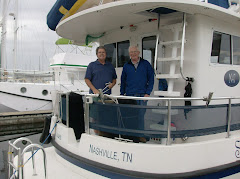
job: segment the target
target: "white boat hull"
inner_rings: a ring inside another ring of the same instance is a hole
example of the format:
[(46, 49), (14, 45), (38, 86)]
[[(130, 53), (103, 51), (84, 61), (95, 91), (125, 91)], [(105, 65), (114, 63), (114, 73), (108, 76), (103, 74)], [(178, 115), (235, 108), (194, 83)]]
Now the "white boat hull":
[[(240, 170), (239, 161), (235, 154), (237, 150), (235, 146), (236, 142), (239, 138), (239, 134), (227, 139), (225, 138), (212, 141), (199, 142), (179, 145), (175, 144), (168, 146), (164, 145), (129, 143), (122, 142), (98, 136), (93, 136), (86, 134), (82, 134), (80, 142), (74, 142), (71, 129), (68, 129), (63, 126), (58, 125), (55, 137), (54, 146), (46, 149), (47, 157), (47, 172), (48, 178), (126, 178), (133, 177), (156, 178), (179, 178), (183, 177), (196, 178), (200, 177), (211, 178), (227, 178), (236, 179), (240, 177), (239, 170)], [(24, 176), (26, 179), (31, 178), (44, 178), (43, 157), (40, 151), (36, 156), (37, 175), (32, 175), (31, 159), (24, 168)], [(31, 154), (30, 151), (25, 158), (29, 158)], [(68, 138), (68, 142), (64, 141)], [(230, 153), (232, 155), (225, 155)]]
[[(0, 104), (1, 104), (8, 107), (18, 111), (24, 111), (45, 110), (52, 110), (52, 103), (50, 91), (54, 90), (54, 85), (46, 84), (41, 84), (21, 83), (1, 82), (0, 85)], [(23, 93), (21, 92), (21, 88), (25, 88), (27, 92)], [(48, 92), (44, 96), (43, 92), (44, 90)]]
[[(65, 179), (69, 178), (74, 179), (98, 178), (108, 178), (99, 175), (95, 173), (89, 171), (83, 168), (79, 167), (72, 163), (66, 160), (57, 154), (54, 147), (50, 147), (45, 149), (45, 150), (47, 154), (47, 175), (48, 179)], [(25, 165), (24, 170), (24, 179), (42, 179), (46, 176), (44, 174), (43, 159), (42, 152), (40, 151), (35, 155), (36, 167), (37, 175), (33, 175), (32, 164), (32, 160), (28, 160), (30, 161)], [(27, 159), (33, 154), (30, 152), (28, 152), (25, 156), (26, 160)]]
[(18, 95), (8, 93), (8, 94), (0, 92), (1, 104), (3, 104), (3, 105), (13, 109), (17, 111), (26, 111), (43, 110), (52, 110), (52, 101), (50, 100), (45, 100), (21, 96), (16, 96)]

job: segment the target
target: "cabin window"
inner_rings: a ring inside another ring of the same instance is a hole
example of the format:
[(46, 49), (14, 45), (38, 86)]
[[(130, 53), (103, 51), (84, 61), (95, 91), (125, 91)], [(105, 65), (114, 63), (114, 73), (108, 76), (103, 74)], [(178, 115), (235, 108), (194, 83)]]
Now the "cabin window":
[(143, 59), (148, 60), (151, 65), (153, 66), (154, 64), (155, 51), (156, 41), (156, 36), (152, 36), (148, 37), (144, 37), (142, 40), (142, 49)]
[(214, 32), (213, 37), (212, 50), (211, 57), (211, 61), (212, 63), (227, 64), (231, 64), (231, 60), (230, 51), (231, 44), (230, 35)]
[(129, 56), (128, 49), (130, 45), (130, 42), (128, 41), (123, 41), (121, 42), (120, 42), (109, 44), (104, 45), (104, 46), (106, 49), (107, 56), (106, 60), (112, 63), (115, 68), (118, 67), (123, 67), (124, 64), (130, 59)]
[(218, 32), (214, 32), (213, 37), (212, 47), (211, 58), (211, 63), (220, 64), (227, 64), (240, 65), (240, 52), (239, 54), (240, 48), (240, 38), (235, 36), (231, 36), (231, 35)]
[(107, 61), (111, 62), (116, 69), (116, 43), (112, 43), (114, 44), (110, 44), (104, 45), (104, 46), (106, 50), (107, 55), (106, 60)]
[(130, 45), (129, 41), (125, 41), (121, 42), (118, 42), (117, 45), (118, 50), (117, 51), (118, 53), (117, 58), (118, 56), (117, 61), (118, 67), (123, 67), (123, 66), (126, 62), (130, 60), (129, 54), (128, 50)]
[(233, 36), (233, 64), (236, 65), (240, 65), (240, 37)]

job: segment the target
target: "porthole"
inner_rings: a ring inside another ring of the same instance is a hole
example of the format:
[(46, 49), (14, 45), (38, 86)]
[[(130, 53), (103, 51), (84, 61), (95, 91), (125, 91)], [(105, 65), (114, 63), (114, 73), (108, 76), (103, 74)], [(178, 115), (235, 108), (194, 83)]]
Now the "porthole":
[(28, 90), (24, 87), (23, 87), (20, 89), (21, 93), (26, 93), (27, 91)]
[(48, 91), (47, 90), (43, 90), (42, 93), (44, 96), (48, 95)]

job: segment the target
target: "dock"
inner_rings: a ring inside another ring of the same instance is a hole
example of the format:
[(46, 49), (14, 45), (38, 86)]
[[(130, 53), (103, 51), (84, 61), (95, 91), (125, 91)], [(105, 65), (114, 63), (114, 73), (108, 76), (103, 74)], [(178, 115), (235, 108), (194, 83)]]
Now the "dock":
[(42, 132), (42, 131), (44, 124), (44, 119), (52, 114), (52, 110), (46, 110), (44, 111), (34, 111), (16, 112), (12, 112), (0, 113), (0, 136), (7, 135), (23, 133), (30, 132)]

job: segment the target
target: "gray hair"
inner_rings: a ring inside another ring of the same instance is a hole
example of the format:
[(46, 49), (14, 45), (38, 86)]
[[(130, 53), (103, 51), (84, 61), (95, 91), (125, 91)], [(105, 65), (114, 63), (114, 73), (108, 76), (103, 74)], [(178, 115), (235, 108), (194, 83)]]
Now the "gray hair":
[(130, 51), (130, 48), (135, 48), (140, 52), (139, 48), (137, 47), (139, 46), (129, 46), (128, 51)]

